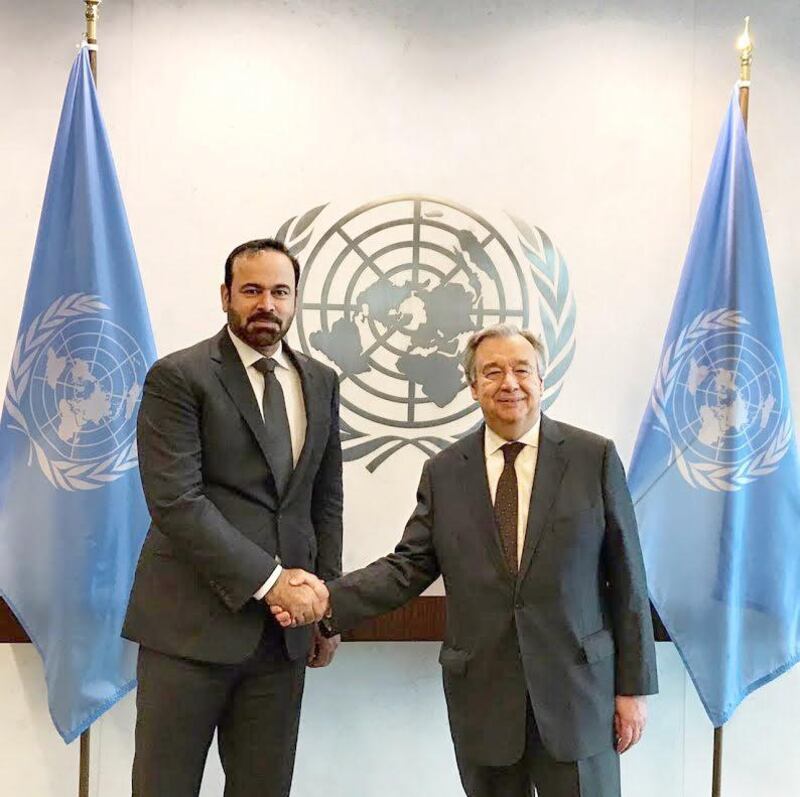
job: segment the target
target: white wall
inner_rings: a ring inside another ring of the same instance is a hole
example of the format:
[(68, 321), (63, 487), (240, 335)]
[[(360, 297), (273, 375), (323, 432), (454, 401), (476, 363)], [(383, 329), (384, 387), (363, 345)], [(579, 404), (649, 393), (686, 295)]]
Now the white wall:
[[(752, 13), (756, 44), (750, 137), (767, 231), (795, 408), (800, 406), (800, 290), (796, 262), (800, 232), (795, 220), (800, 174), (796, 132), (800, 127), (800, 12), (794, 1), (762, 0), (755, 9), (744, 3), (566, 0), (562, 2), (400, 2), (353, 0), (227, 0), (116, 0), (101, 6), (100, 91), (161, 353), (207, 337), (223, 323), (216, 296), (224, 256), (239, 241), (275, 231), (284, 219), (325, 201), (345, 210), (384, 196), (410, 192), (447, 197), (496, 219), (509, 210), (550, 232), (569, 262), (578, 310), (578, 354), (552, 415), (614, 437), (627, 462), (651, 383), (700, 192), (737, 67), (733, 45), (745, 13)], [(294, 791), (296, 795), (459, 795), (441, 694), (435, 644), (355, 644), (346, 646), (330, 670), (310, 673)], [(67, 72), (82, 29), (82, 2), (0, 0), (0, 174), (4, 175), (0, 200), (0, 375), (8, 371)], [(662, 693), (651, 701), (651, 726), (643, 743), (622, 760), (626, 795), (693, 797), (710, 792), (711, 729), (671, 645), (658, 647)], [(0, 726), (0, 793), (60, 797), (76, 791), (78, 745), (65, 748), (48, 722), (40, 664), (31, 646), (1, 646), (2, 719)], [(725, 730), (725, 797), (788, 797), (797, 793), (800, 770), (792, 747), (800, 702), (800, 670), (795, 670), (748, 698)], [(348, 565), (354, 566), (389, 547), (410, 507), (421, 458), (405, 452), (371, 475), (357, 462), (346, 466)], [(93, 794), (108, 797), (125, 794), (132, 752), (133, 701), (130, 696), (94, 726)], [(220, 766), (213, 755), (203, 794), (219, 794)], [(367, 495), (379, 498), (386, 527), (376, 529)]]

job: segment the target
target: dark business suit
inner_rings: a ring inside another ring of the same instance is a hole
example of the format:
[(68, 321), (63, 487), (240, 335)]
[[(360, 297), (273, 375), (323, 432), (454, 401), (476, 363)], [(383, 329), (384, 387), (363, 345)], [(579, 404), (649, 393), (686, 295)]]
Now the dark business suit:
[(445, 637), (440, 656), (452, 735), (463, 778), (465, 767), (506, 767), (520, 760), (531, 732), (530, 708), (544, 749), (557, 761), (578, 761), (613, 749), (614, 695), (644, 695), (657, 691), (654, 642), (637, 529), (624, 472), (612, 442), (543, 416), (530, 510), (518, 577), (514, 577), (506, 564), (494, 518), (486, 472), (483, 428), (425, 462), (417, 497), (418, 503), (395, 552), (330, 584), (334, 628), (346, 629), (366, 618), (393, 609), (423, 591), (441, 573), (445, 582), (447, 614)]
[[(338, 414), (338, 380), (333, 370), (283, 346), (300, 377), (307, 418), (305, 444), (284, 494), (279, 496), (272, 476), (261, 414), (242, 362), (225, 328), (217, 336), (157, 361), (147, 376), (138, 421), (139, 464), (152, 522), (138, 564), (123, 635), (141, 644), (140, 669), (148, 679), (176, 665), (170, 677), (177, 685), (197, 678), (197, 694), (187, 700), (185, 721), (175, 720), (181, 744), (194, 748), (193, 733), (206, 738), (210, 713), (221, 711), (230, 725), (236, 724), (230, 702), (238, 684), (254, 673), (284, 672), (286, 685), (275, 691), (293, 693), (298, 712), (305, 659), (312, 639), (309, 628), (279, 630), (263, 602), (251, 598), (280, 563), (285, 567), (308, 569), (327, 581), (341, 574), (342, 506), (342, 472)], [(230, 786), (237, 755), (258, 756), (282, 734), (296, 734), (296, 720), (285, 728), (270, 722), (269, 716), (248, 716), (244, 705), (246, 733), (225, 724), (225, 746), (220, 731), (220, 749), (226, 769), (227, 794), (249, 794), (250, 785)], [(162, 774), (148, 774), (140, 793), (179, 797), (192, 791), (184, 770), (198, 766), (198, 754), (185, 752), (192, 762), (173, 768), (179, 784), (166, 781), (164, 758), (139, 748), (140, 729), (137, 725), (137, 756), (143, 763), (139, 770), (158, 769)], [(174, 695), (160, 695), (148, 686), (143, 700), (158, 703), (172, 704)], [(282, 780), (290, 780), (295, 745), (292, 737), (282, 756), (292, 758)], [(142, 728), (141, 739), (159, 738), (153, 728)], [(258, 794), (288, 793), (288, 782), (273, 792), (262, 787)], [(200, 688), (206, 674), (219, 688)], [(212, 707), (197, 706), (206, 691)], [(254, 749), (241, 753), (242, 744), (251, 744)], [(190, 777), (199, 784), (199, 773)]]

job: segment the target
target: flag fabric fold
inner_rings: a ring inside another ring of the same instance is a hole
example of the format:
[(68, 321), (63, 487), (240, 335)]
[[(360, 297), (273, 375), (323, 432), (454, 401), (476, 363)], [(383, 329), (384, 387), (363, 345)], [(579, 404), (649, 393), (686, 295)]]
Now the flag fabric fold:
[(48, 180), (21, 319), (0, 420), (0, 590), (43, 658), (51, 718), (64, 740), (69, 743), (134, 686), (136, 646), (120, 638), (120, 633), (136, 562), (149, 523), (138, 473), (135, 427), (142, 386), (155, 350), (144, 294), (118, 181), (90, 70), (87, 48), (81, 47), (70, 73)]
[(695, 224), (649, 402), (631, 462), (629, 480), (636, 509), (652, 602), (677, 648), (713, 725), (721, 726), (750, 692), (781, 674), (800, 659), (800, 473), (784, 358), (764, 229), (746, 133), (734, 90), (717, 145)]

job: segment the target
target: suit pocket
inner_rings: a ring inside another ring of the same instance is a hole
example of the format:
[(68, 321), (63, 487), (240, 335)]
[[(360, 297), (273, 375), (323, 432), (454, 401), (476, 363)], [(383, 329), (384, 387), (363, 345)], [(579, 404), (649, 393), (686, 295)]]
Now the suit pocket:
[(456, 649), (444, 646), (442, 646), (439, 656), (439, 662), (445, 672), (454, 675), (465, 675), (470, 654), (466, 651)]
[(611, 632), (605, 628), (584, 638), (581, 643), (586, 662), (591, 663), (597, 662), (606, 659), (614, 654), (614, 641)]

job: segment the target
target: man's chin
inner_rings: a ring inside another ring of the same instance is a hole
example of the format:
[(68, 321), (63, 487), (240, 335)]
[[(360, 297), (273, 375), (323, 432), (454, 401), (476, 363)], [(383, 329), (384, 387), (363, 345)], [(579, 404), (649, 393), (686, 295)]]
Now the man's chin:
[(524, 412), (514, 411), (516, 412), (498, 412), (497, 417), (499, 422), (508, 428), (530, 428), (535, 424), (536, 416), (526, 411)]
[(243, 338), (248, 345), (257, 350), (267, 349), (276, 345), (283, 337), (282, 331), (275, 329), (269, 330), (247, 331)]
[(504, 411), (498, 412), (498, 417), (504, 422), (514, 424), (524, 421), (528, 415), (527, 411), (520, 408), (515, 408), (513, 409), (509, 408)]

